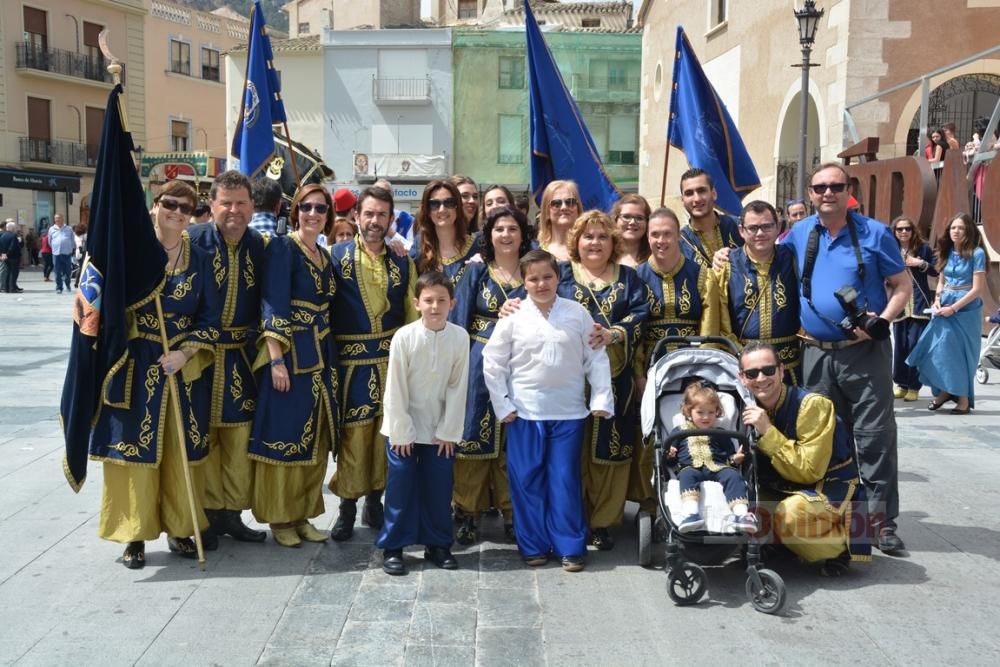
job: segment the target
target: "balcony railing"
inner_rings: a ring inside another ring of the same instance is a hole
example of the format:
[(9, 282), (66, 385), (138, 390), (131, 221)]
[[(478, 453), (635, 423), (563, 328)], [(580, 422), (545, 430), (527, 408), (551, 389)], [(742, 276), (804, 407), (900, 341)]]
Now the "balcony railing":
[(20, 161), (25, 162), (38, 162), (69, 166), (92, 168), (96, 166), (97, 154), (97, 146), (79, 143), (63, 141), (55, 141), (25, 137), (19, 137)]
[(103, 57), (91, 58), (85, 54), (54, 48), (42, 48), (28, 42), (21, 42), (16, 44), (16, 68), (27, 68), (91, 80), (100, 82), (111, 83), (111, 75), (107, 72)]
[(417, 79), (373, 78), (373, 98), (376, 103), (429, 103), (431, 98), (430, 80), (426, 78)]

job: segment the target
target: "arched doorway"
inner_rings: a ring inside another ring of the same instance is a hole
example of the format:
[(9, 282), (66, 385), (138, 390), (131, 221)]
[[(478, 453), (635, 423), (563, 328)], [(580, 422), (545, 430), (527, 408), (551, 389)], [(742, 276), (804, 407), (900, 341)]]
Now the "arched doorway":
[[(801, 99), (801, 92), (796, 92), (786, 108), (779, 132), (778, 155), (775, 173), (775, 204), (783, 208), (787, 201), (798, 198), (798, 190), (796, 182), (799, 158)], [(806, 173), (820, 163), (820, 122), (815, 101), (810, 94), (808, 102), (808, 116), (806, 154), (807, 158)]]
[[(974, 73), (959, 76), (949, 80), (931, 91), (928, 101), (928, 132), (932, 131), (950, 122), (956, 124), (956, 135), (961, 146), (971, 140), (974, 131), (982, 132), (1000, 96), (1000, 74)], [(908, 155), (917, 154), (925, 140), (919, 136), (920, 109), (918, 107), (911, 121), (907, 137), (906, 151)]]

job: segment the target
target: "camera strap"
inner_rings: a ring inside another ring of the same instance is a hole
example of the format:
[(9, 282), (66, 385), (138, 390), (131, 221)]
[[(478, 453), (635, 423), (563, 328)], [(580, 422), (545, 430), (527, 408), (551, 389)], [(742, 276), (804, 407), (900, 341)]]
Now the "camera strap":
[[(820, 235), (823, 231), (822, 224), (818, 220), (808, 236), (801, 281), (801, 293), (814, 313), (830, 325), (839, 328), (839, 324), (835, 322), (818, 311), (811, 298), (811, 281), (819, 251)], [(858, 272), (862, 285), (862, 289), (859, 293), (863, 296), (865, 272), (865, 267), (855, 224), (848, 213), (846, 221), (858, 268)]]

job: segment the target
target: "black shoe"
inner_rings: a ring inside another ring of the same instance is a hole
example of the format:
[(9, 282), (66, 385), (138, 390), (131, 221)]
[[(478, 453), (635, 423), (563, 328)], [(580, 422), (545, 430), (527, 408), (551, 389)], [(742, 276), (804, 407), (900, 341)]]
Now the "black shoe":
[(903, 551), (905, 548), (903, 541), (896, 535), (894, 528), (882, 528), (879, 534), (877, 545), (878, 549), (885, 553), (891, 553)]
[(267, 537), (266, 531), (261, 531), (250, 528), (243, 523), (241, 519), (241, 512), (238, 510), (223, 510), (225, 517), (225, 532), (238, 541), (247, 542), (261, 543), (265, 541)]
[(458, 563), (448, 547), (426, 547), (424, 554), (424, 559), (431, 562), (441, 569), (454, 570), (458, 568)]
[(465, 511), (456, 505), (453, 509), (453, 521), (457, 524), (461, 524), (463, 520), (466, 515)]
[(219, 545), (219, 538), (217, 533), (211, 527), (201, 533), (202, 544), (205, 551), (214, 551), (218, 549)]
[(569, 572), (578, 572), (583, 570), (585, 566), (584, 559), (578, 556), (563, 556), (561, 559), (561, 566), (564, 571)]
[(334, 541), (345, 541), (350, 539), (353, 535), (353, 531), (357, 510), (357, 499), (345, 499), (341, 501), (339, 508), (339, 516), (331, 531), (330, 536)]
[(193, 559), (197, 558), (197, 550), (194, 541), (188, 537), (168, 537), (168, 547), (170, 551), (184, 558)]
[(462, 545), (470, 545), (478, 542), (478, 530), (471, 514), (465, 514), (461, 525), (456, 533), (456, 541)]
[(504, 523), (504, 532), (505, 536), (508, 540), (512, 542), (516, 542), (516, 535), (513, 523)]
[(19, 287), (15, 287), (14, 292), (16, 293), (20, 293), (24, 291), (24, 289)]
[(613, 549), (615, 544), (609, 533), (607, 528), (598, 528), (593, 530), (591, 537), (590, 543), (601, 551), (609, 551)]
[(145, 566), (144, 549), (144, 541), (135, 541), (128, 544), (122, 556), (122, 562), (125, 567), (129, 569), (141, 569)]
[(384, 508), (381, 500), (382, 490), (370, 493), (366, 496), (361, 518), (362, 524), (377, 529), (381, 529), (384, 522)]
[(397, 576), (407, 574), (407, 568), (404, 560), (402, 550), (390, 550), (386, 549), (383, 555), (383, 570), (387, 575)]

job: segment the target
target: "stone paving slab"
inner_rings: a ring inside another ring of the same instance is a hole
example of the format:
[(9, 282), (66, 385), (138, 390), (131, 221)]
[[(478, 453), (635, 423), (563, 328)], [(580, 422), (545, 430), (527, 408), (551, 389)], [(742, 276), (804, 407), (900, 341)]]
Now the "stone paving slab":
[[(359, 526), (351, 541), (284, 549), (272, 542), (245, 545), (223, 537), (218, 551), (208, 553), (206, 571), (169, 553), (164, 538), (147, 544), (147, 568), (129, 572), (118, 563), (122, 547), (96, 538), (102, 467), (92, 464), (83, 491), (74, 495), (62, 477), (62, 440), (56, 415), (68, 349), (70, 297), (53, 295), (37, 272), (25, 271), (21, 300), (0, 299), (0, 536), (0, 665), (398, 665), (402, 666), (531, 665), (795, 664), (1000, 665), (994, 618), (1000, 591), (1000, 453), (1000, 373), (979, 390), (976, 413), (965, 418), (926, 411), (926, 401), (896, 404), (900, 432), (901, 534), (910, 549), (906, 557), (890, 558), (877, 552), (871, 564), (857, 565), (842, 579), (822, 579), (813, 568), (789, 559), (769, 563), (787, 583), (788, 605), (781, 618), (755, 613), (745, 597), (746, 574), (734, 565), (708, 569), (708, 593), (700, 604), (680, 609), (668, 600), (661, 556), (650, 569), (635, 566), (634, 506), (627, 507), (625, 524), (613, 532), (618, 544), (613, 552), (590, 552), (587, 572), (567, 575), (555, 564), (528, 569), (504, 538), (500, 519), (484, 518), (481, 544), (455, 549), (461, 569), (448, 573), (422, 561), (422, 548), (407, 549), (408, 577), (390, 577), (382, 572), (372, 530)], [(327, 530), (336, 518), (337, 499), (325, 492), (326, 512), (314, 523)]]

